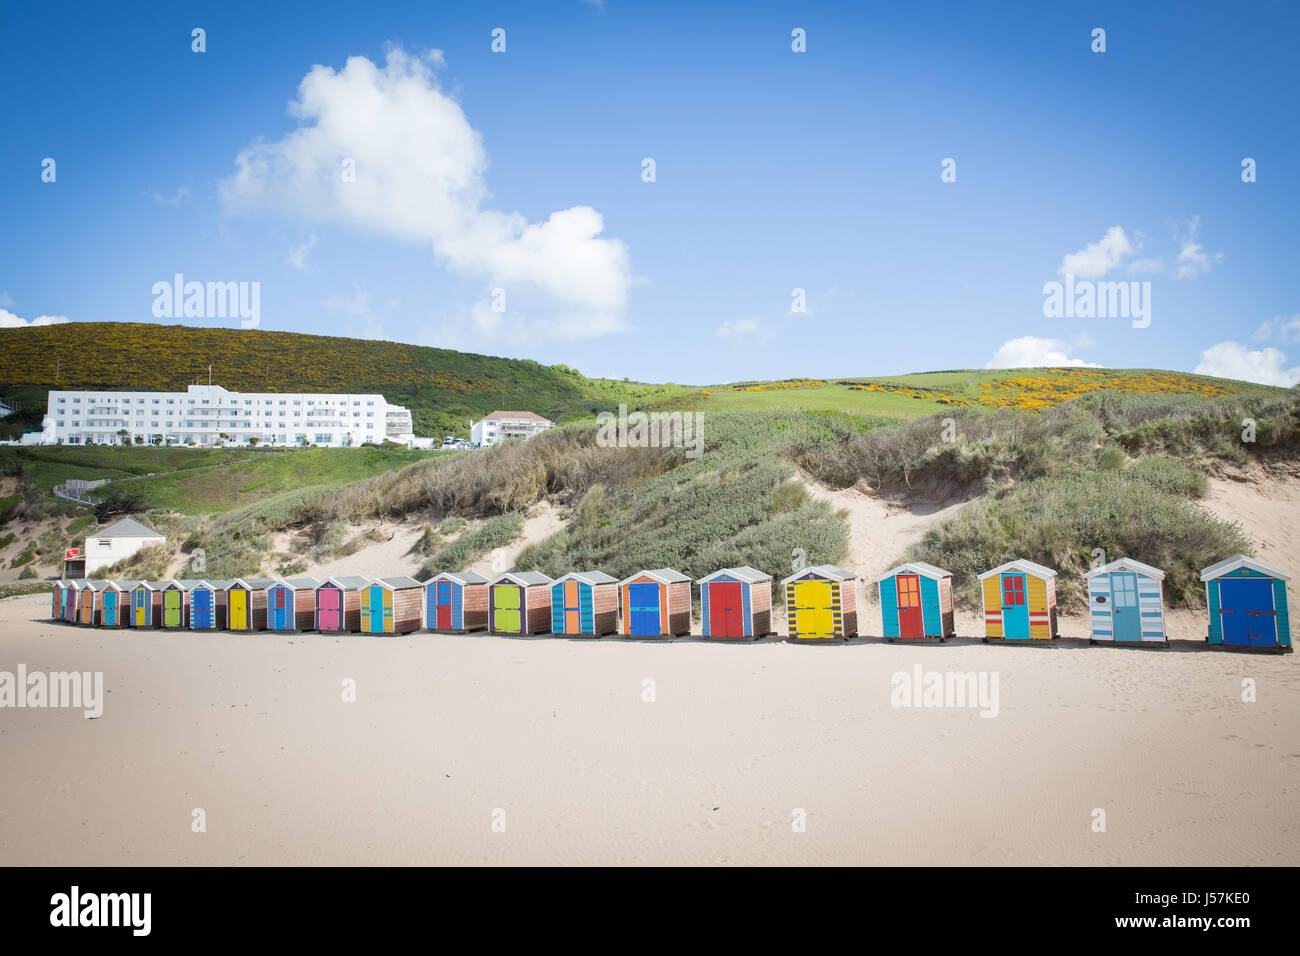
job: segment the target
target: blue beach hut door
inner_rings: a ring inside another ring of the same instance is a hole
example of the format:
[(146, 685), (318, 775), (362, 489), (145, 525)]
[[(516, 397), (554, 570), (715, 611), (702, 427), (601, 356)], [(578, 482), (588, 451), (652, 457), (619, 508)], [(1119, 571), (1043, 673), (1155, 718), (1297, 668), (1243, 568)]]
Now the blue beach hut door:
[(1121, 642), (1141, 642), (1141, 622), (1137, 591), (1137, 574), (1126, 572), (1117, 572), (1110, 575), (1112, 602), (1113, 640)]
[(191, 599), (191, 622), (193, 628), (206, 629), (214, 627), (212, 612), (213, 592), (200, 588), (192, 592)]
[(1026, 596), (1026, 584), (1025, 575), (1020, 573), (1002, 575), (1003, 599), (1003, 622), (1005, 639), (1030, 639), (1029, 611)]
[(105, 626), (116, 626), (118, 622), (117, 620), (118, 604), (118, 592), (110, 589), (105, 592), (103, 596), (103, 602), (102, 621)]
[(659, 599), (660, 589), (658, 583), (631, 583), (629, 588), (630, 634), (634, 636), (657, 636), (661, 635)]
[(1257, 579), (1222, 578), (1220, 582), (1220, 604), (1224, 643), (1229, 645), (1246, 646), (1275, 646), (1277, 642), (1275, 613), (1273, 608), (1272, 581)]

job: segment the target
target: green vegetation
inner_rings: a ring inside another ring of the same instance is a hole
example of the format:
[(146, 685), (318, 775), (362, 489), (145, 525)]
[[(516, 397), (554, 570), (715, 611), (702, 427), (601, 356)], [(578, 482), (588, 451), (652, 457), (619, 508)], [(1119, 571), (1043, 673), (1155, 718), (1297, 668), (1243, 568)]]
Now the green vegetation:
[(464, 533), (453, 542), (444, 547), (428, 562), (423, 565), (417, 576), (421, 580), (426, 580), (430, 577), (445, 570), (459, 570), (467, 567), (480, 559), (491, 551), (508, 545), (522, 534), (524, 523), (523, 512), (508, 512), (489, 518), (477, 527)]

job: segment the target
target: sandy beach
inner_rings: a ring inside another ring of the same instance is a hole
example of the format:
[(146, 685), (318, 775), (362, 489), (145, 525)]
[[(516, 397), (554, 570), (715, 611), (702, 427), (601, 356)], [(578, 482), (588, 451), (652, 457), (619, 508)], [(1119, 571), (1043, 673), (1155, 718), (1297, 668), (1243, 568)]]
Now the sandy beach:
[[(387, 639), (88, 630), (44, 622), (44, 596), (0, 601), (0, 671), (103, 671), (106, 691), (102, 717), (87, 720), (80, 710), (0, 709), (0, 860), (8, 864), (1145, 864), (1300, 864), (1300, 677), (1295, 658), (1204, 652), (1188, 641), (1166, 651), (1095, 647), (1068, 638), (1050, 647), (1003, 647), (967, 642), (922, 647), (861, 643), (799, 647), (779, 640), (748, 644), (417, 635)], [(894, 707), (891, 675), (927, 671), (997, 674), (997, 717), (984, 718), (976, 708)], [(1241, 702), (1243, 677), (1256, 681), (1258, 702)], [(206, 833), (190, 829), (194, 809), (205, 811)], [(356, 702), (342, 701), (346, 680), (355, 681)], [(1097, 809), (1105, 811), (1105, 833), (1092, 830)]]

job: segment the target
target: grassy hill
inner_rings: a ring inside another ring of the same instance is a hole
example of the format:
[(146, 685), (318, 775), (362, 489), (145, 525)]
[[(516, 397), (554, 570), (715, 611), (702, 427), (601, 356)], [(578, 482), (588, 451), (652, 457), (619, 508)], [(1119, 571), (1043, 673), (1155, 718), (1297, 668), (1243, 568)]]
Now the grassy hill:
[(396, 343), (259, 330), (252, 331), (134, 323), (82, 323), (0, 330), (0, 353), (6, 358), (0, 373), (0, 397), (16, 400), (25, 410), (7, 426), (38, 427), (49, 388), (182, 390), (190, 383), (207, 381), (209, 364), (213, 382), (234, 390), (285, 392), (293, 391), (376, 392), (412, 410), (417, 435), (468, 434), (469, 421), (498, 408), (529, 410), (560, 422), (588, 416), (625, 402), (636, 407), (693, 391), (677, 385), (654, 385), (588, 378), (569, 367)]

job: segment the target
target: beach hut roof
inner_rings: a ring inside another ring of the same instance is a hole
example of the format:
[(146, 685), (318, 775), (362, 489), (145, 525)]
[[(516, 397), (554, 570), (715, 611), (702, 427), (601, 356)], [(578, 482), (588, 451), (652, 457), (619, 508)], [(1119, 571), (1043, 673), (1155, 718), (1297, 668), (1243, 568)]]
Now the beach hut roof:
[(1246, 556), (1240, 554), (1215, 564), (1203, 570), (1200, 575), (1201, 581), (1206, 581), (1220, 577), (1240, 568), (1244, 567), (1262, 574), (1284, 581), (1289, 581), (1289, 575), (1276, 568)]
[(386, 578), (377, 578), (370, 581), (369, 584), (380, 584), (391, 589), (414, 588), (421, 588), (422, 586), (420, 582), (413, 578), (405, 576), (398, 576)]
[(167, 586), (173, 582), (169, 580), (160, 580), (158, 581), (148, 582), (152, 590), (164, 590)]
[(514, 571), (501, 573), (489, 582), (494, 585), (506, 581), (525, 586), (548, 584), (552, 583), (552, 579), (543, 573), (532, 571)]
[(269, 586), (277, 582), (275, 579), (269, 578), (253, 577), (255, 578), (238, 578), (230, 580), (227, 589), (239, 586), (249, 590), (264, 590)]
[(312, 577), (295, 577), (297, 578), (283, 579), (276, 583), (288, 586), (294, 590), (313, 590), (320, 586), (320, 581)]
[(698, 580), (698, 584), (705, 584), (723, 575), (727, 575), (751, 584), (767, 580), (771, 580), (771, 576), (763, 572), (748, 566), (739, 566), (737, 567), (720, 569)]
[(133, 590), (134, 588), (142, 586), (151, 590), (157, 589), (153, 583), (142, 579), (136, 579), (125, 582), (125, 583), (128, 590)]
[(71, 579), (69, 586), (79, 590), (85, 588), (90, 583), (85, 579)]
[(487, 584), (487, 578), (473, 571), (445, 571), (436, 575), (425, 582), (426, 586), (436, 581), (446, 580), (463, 585), (476, 584)]
[(853, 573), (833, 565), (827, 564), (807, 567), (800, 570), (781, 581), (782, 585), (798, 580), (812, 573), (816, 576), (842, 582), (852, 580), (856, 577)]
[(663, 584), (679, 583), (684, 581), (689, 582), (691, 578), (673, 569), (661, 568), (663, 569), (647, 569), (639, 571), (619, 582), (621, 586), (627, 584), (638, 577), (647, 576)]
[(87, 582), (87, 586), (94, 591), (102, 591), (107, 589), (111, 582), (106, 580), (91, 580)]
[(358, 576), (340, 576), (338, 577), (329, 577), (319, 582), (318, 588), (328, 585), (334, 585), (345, 591), (358, 590), (369, 585), (370, 580), (364, 577)]
[(93, 537), (162, 537), (161, 533), (133, 518), (126, 517), (118, 520), (107, 527), (94, 533)]
[(936, 580), (952, 576), (951, 572), (928, 563), (919, 561), (905, 563), (884, 572), (874, 577), (874, 582), (878, 583), (902, 573), (913, 573)]
[(1090, 579), (1096, 576), (1116, 571), (1129, 571), (1153, 577), (1160, 580), (1164, 579), (1165, 573), (1159, 569), (1130, 558), (1121, 558), (1087, 572), (1083, 575), (1085, 579)]
[(180, 590), (189, 592), (199, 582), (198, 580), (184, 579), (168, 579), (165, 581), (159, 582), (163, 589), (174, 587)]
[(195, 588), (204, 588), (212, 590), (227, 590), (234, 581), (229, 579), (204, 579), (196, 584)]
[(573, 580), (590, 585), (605, 584), (618, 584), (617, 579), (606, 573), (597, 570), (595, 571), (581, 571), (569, 572), (554, 580), (553, 584), (559, 584), (568, 580)]
[(1057, 571), (1021, 558), (1005, 563), (980, 575), (979, 580), (983, 580), (1010, 570), (1016, 570), (1025, 572), (1041, 578), (1048, 578), (1057, 576)]

